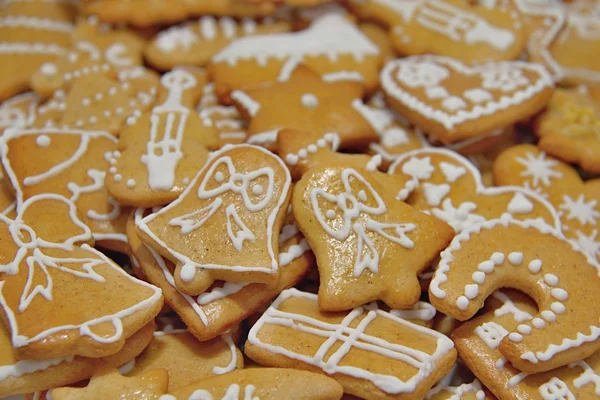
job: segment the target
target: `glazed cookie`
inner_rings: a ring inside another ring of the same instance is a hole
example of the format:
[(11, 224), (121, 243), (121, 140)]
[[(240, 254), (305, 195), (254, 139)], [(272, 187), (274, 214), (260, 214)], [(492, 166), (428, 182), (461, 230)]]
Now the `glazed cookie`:
[(214, 126), (218, 131), (219, 147), (229, 144), (240, 144), (245, 142), (247, 138), (247, 122), (235, 106), (224, 106), (220, 104), (214, 93), (214, 83), (211, 82), (204, 85), (199, 103), (196, 109), (204, 125), (208, 127)]
[(162, 396), (159, 400), (182, 400), (196, 398), (206, 400), (231, 398), (232, 399), (242, 399), (281, 400), (339, 400), (343, 394), (343, 389), (335, 380), (315, 373), (290, 369), (266, 368), (253, 368), (245, 370), (239, 370), (222, 376), (204, 379), (179, 390), (173, 392), (169, 395)]
[[(290, 76), (284, 81), (264, 84), (253, 89), (237, 90), (230, 94), (238, 109), (250, 120), (248, 128), (248, 143), (272, 147), (276, 141), (278, 132), (283, 129), (290, 129), (315, 134), (338, 133), (341, 148), (361, 148), (378, 139), (377, 126), (371, 122), (372, 115), (378, 112), (371, 109), (362, 102), (364, 87), (359, 81), (327, 81), (304, 65), (299, 65), (290, 72)], [(281, 113), (282, 108), (287, 111)]]
[(482, 184), (480, 173), (469, 160), (450, 150), (430, 148), (412, 151), (401, 156), (390, 166), (388, 174), (398, 175), (404, 180), (404, 188), (398, 193), (398, 197), (417, 209), (430, 214), (452, 226), (457, 233), (473, 225), (508, 214), (512, 217), (520, 220), (541, 219), (548, 224), (560, 228), (560, 220), (554, 208), (550, 203), (534, 192), (518, 186), (487, 187)]
[(497, 291), (487, 300), (484, 314), (465, 323), (454, 332), (452, 336), (461, 358), (500, 399), (515, 400), (540, 400), (593, 399), (598, 398), (597, 383), (600, 378), (600, 353), (596, 353), (588, 358), (544, 373), (528, 374), (517, 369), (503, 356), (498, 347), (501, 341), (511, 332), (532, 320), (537, 310), (535, 304), (528, 298), (520, 293), (509, 291), (503, 292)]
[(3, 82), (0, 88), (0, 102), (29, 89), (29, 78), (44, 62), (52, 62), (67, 52), (73, 29), (73, 21), (76, 11), (75, 5), (70, 2), (34, 0), (26, 2), (18, 1), (8, 2), (2, 5), (0, 16), (2, 23), (0, 27), (1, 59)]
[(32, 196), (47, 193), (55, 193), (68, 198), (75, 203), (85, 222), (90, 228), (99, 245), (122, 252), (129, 252), (125, 235), (125, 226), (130, 209), (120, 206), (118, 202), (109, 195), (104, 185), (105, 175), (111, 164), (109, 162), (117, 150), (117, 139), (106, 132), (47, 128), (35, 129), (10, 129), (5, 132), (1, 145), (3, 169), (16, 193), (17, 208)]
[(591, 97), (587, 90), (571, 89), (558, 89), (554, 94), (545, 112), (538, 117), (535, 122), (535, 133), (540, 139), (538, 144), (540, 148), (550, 154), (567, 162), (579, 164), (585, 171), (596, 174), (600, 173), (600, 103)]
[(309, 170), (295, 186), (292, 207), (296, 221), (315, 254), (320, 275), (319, 308), (326, 311), (347, 310), (380, 298), (391, 308), (406, 309), (416, 304), (419, 299), (421, 292), (417, 275), (434, 261), (440, 251), (450, 242), (454, 233), (450, 227), (440, 220), (421, 213), (406, 204), (395, 199), (395, 188), (373, 172), (363, 169), (341, 166), (317, 167)]
[(8, 128), (27, 128), (33, 126), (35, 121), (40, 99), (34, 92), (28, 92), (13, 97), (4, 101), (0, 106), (0, 135)]
[(544, 107), (551, 97), (553, 86), (552, 78), (541, 65), (519, 61), (495, 63), (472, 67), (450, 58), (435, 56), (415, 56), (388, 62), (381, 74), (381, 84), (390, 106), (405, 116), (414, 124), (443, 143), (447, 144), (486, 134), (493, 130), (506, 127), (533, 115)]
[(382, 60), (379, 49), (350, 21), (338, 14), (326, 14), (318, 19), (307, 29), (299, 32), (252, 36), (235, 40), (212, 58), (209, 69), (214, 80), (217, 96), (223, 101), (228, 100), (230, 92), (266, 82), (285, 82), (290, 78), (290, 74), (299, 63), (303, 64), (320, 74), (328, 81), (359, 80), (372, 92), (378, 85), (378, 73)]
[(219, 281), (214, 283), (208, 290), (196, 297), (189, 296), (176, 288), (174, 274), (175, 266), (142, 242), (135, 231), (135, 224), (140, 222), (144, 214), (143, 210), (137, 209), (128, 226), (128, 237), (133, 252), (132, 263), (142, 269), (148, 280), (162, 289), (167, 303), (174, 309), (185, 323), (189, 331), (200, 340), (209, 340), (225, 332), (266, 305), (283, 290), (298, 283), (311, 267), (315, 267), (315, 260), (306, 241), (299, 232), (289, 213), (279, 235), (279, 267), (281, 271), (277, 285), (273, 287), (262, 284), (251, 284)]
[(245, 347), (246, 354), (255, 361), (264, 366), (302, 369), (324, 373), (335, 379), (343, 386), (346, 393), (370, 399), (422, 399), (433, 385), (448, 372), (456, 359), (456, 352), (450, 339), (439, 333), (424, 327), (416, 325), (381, 310), (359, 307), (349, 312), (337, 313), (323, 313), (318, 307), (316, 295), (292, 289), (285, 290), (251, 329)]
[(390, 27), (390, 34), (395, 48), (402, 55), (436, 54), (455, 58), (470, 64), (517, 59), (525, 48), (526, 38), (523, 22), (519, 13), (498, 7), (491, 9), (467, 0), (349, 0), (350, 7), (360, 16), (378, 20)]
[[(0, 291), (0, 304), (4, 311), (1, 317), (10, 330), (12, 343), (17, 358), (40, 360), (77, 355), (95, 358), (109, 356), (121, 350), (126, 339), (151, 321), (160, 310), (163, 302), (160, 289), (131, 277), (112, 261), (89, 245), (93, 240), (91, 231), (79, 218), (74, 204), (65, 198), (54, 194), (44, 194), (32, 197), (22, 203), (15, 221), (0, 215), (3, 246)], [(57, 226), (56, 220), (63, 223)]]
[(600, 240), (598, 233), (600, 226), (600, 206), (598, 202), (600, 195), (600, 180), (591, 180), (587, 182), (583, 182), (576, 170), (567, 164), (548, 156), (537, 147), (530, 145), (518, 145), (510, 148), (501, 154), (494, 163), (493, 169), (495, 182), (500, 185), (517, 185), (525, 187), (537, 192), (548, 200), (558, 210), (562, 223), (562, 230), (566, 237), (576, 241), (579, 246), (593, 257), (600, 260)]
[(291, 27), (288, 22), (267, 20), (263, 22), (248, 18), (237, 21), (229, 17), (216, 18), (212, 16), (205, 16), (197, 20), (170, 27), (158, 33), (146, 46), (144, 52), (145, 57), (153, 67), (167, 71), (179, 65), (186, 65), (203, 66), (207, 65), (211, 58), (236, 38), (254, 35), (260, 35), (277, 34), (290, 31)]
[(31, 86), (33, 90), (43, 97), (49, 97), (53, 91), (60, 89), (67, 90), (74, 82), (83, 77), (90, 77), (107, 76), (116, 78), (118, 71), (142, 65), (142, 56), (143, 40), (128, 29), (104, 29), (94, 19), (87, 21), (81, 21), (77, 31), (74, 35), (71, 48), (55, 61), (44, 63), (31, 77)]
[(174, 276), (176, 287), (186, 294), (193, 295), (202, 294), (217, 280), (252, 283), (276, 283), (279, 276), (278, 235), (284, 220), (291, 195), (291, 178), (285, 164), (275, 155), (259, 147), (248, 145), (229, 145), (211, 154), (206, 164), (179, 198), (168, 206), (142, 219), (136, 226), (141, 239), (176, 265)]
[(503, 355), (520, 370), (527, 373), (543, 372), (587, 358), (600, 348), (600, 329), (597, 325), (600, 317), (600, 309), (588, 306), (590, 301), (600, 294), (599, 275), (600, 265), (571, 242), (559, 231), (540, 221), (518, 221), (506, 215), (499, 219), (488, 221), (464, 230), (455, 237), (447, 249), (441, 253), (441, 259), (429, 289), (430, 300), (439, 311), (460, 320), (468, 320), (482, 307), (485, 299), (497, 289), (503, 287), (521, 288), (535, 300), (539, 310), (530, 321), (524, 322), (502, 339), (498, 348)]
[(183, 191), (193, 177), (204, 164), (208, 155), (207, 147), (215, 148), (217, 144), (217, 133), (214, 127), (205, 126), (193, 108), (201, 95), (202, 86), (206, 77), (203, 70), (191, 70), (180, 68), (163, 75), (160, 82), (157, 104), (146, 114), (129, 117), (127, 121), (128, 127), (122, 131), (119, 142), (119, 150), (110, 160), (112, 165), (106, 180), (106, 186), (110, 194), (123, 204), (141, 207), (150, 207), (164, 205), (176, 199)]
[(112, 368), (120, 366), (139, 355), (146, 346), (151, 342), (155, 324), (151, 322), (127, 339), (122, 349), (113, 355), (101, 358), (89, 358), (77, 356), (59, 357), (46, 360), (17, 360), (14, 355), (9, 333), (0, 325), (0, 349), (2, 355), (0, 363), (0, 397), (21, 393), (40, 391), (71, 384), (90, 378), (100, 368)]

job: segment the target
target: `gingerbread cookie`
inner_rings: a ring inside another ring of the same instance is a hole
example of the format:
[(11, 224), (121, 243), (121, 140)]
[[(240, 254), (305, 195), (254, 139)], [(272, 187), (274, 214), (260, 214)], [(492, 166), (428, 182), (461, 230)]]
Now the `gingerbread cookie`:
[(0, 181), (0, 214), (4, 215), (12, 219), (16, 218), (16, 202), (15, 198), (14, 193), (10, 185), (4, 176), (1, 176)]
[(278, 236), (291, 196), (291, 177), (285, 165), (278, 157), (259, 147), (248, 145), (229, 145), (212, 154), (206, 164), (179, 198), (168, 206), (142, 219), (137, 225), (138, 233), (144, 241), (165, 257), (176, 264), (175, 281), (177, 288), (190, 295), (199, 295), (208, 289), (215, 280), (254, 283), (275, 283), (279, 277)]
[(290, 74), (298, 64), (304, 64), (330, 81), (349, 80), (361, 80), (369, 90), (374, 90), (378, 85), (378, 74), (382, 59), (378, 48), (351, 22), (342, 16), (335, 14), (327, 14), (316, 20), (308, 29), (299, 32), (268, 35), (258, 35), (235, 40), (212, 58), (209, 69), (214, 80), (217, 96), (222, 100), (228, 100), (230, 92), (266, 82), (285, 82), (290, 78)]
[(290, 31), (291, 27), (289, 23), (284, 21), (278, 22), (268, 20), (262, 23), (254, 19), (247, 18), (237, 21), (229, 17), (216, 18), (212, 16), (205, 16), (197, 20), (180, 25), (172, 26), (165, 30), (158, 33), (145, 47), (144, 54), (149, 63), (156, 68), (167, 71), (179, 65), (186, 65), (205, 66), (211, 58), (236, 38), (254, 35), (260, 35), (277, 34)]
[(427, 400), (496, 400), (493, 396), (487, 393), (484, 390), (479, 380), (471, 378), (467, 383), (460, 374), (464, 368), (461, 363), (457, 362), (446, 376), (431, 389), (425, 398)]
[(472, 67), (452, 58), (436, 56), (415, 56), (388, 62), (381, 74), (381, 84), (391, 107), (399, 112), (424, 131), (446, 144), (451, 143), (486, 134), (495, 129), (503, 128), (533, 115), (545, 106), (552, 94), (553, 84), (551, 77), (541, 65), (519, 61), (495, 63)]
[(483, 315), (465, 323), (453, 333), (452, 337), (462, 359), (500, 399), (546, 400), (555, 399), (593, 399), (598, 397), (596, 384), (600, 378), (600, 353), (596, 353), (588, 358), (544, 373), (528, 374), (517, 369), (503, 356), (498, 347), (502, 340), (525, 322), (531, 321), (537, 310), (535, 304), (528, 298), (520, 293), (509, 291), (497, 291), (487, 300)]
[(540, 219), (553, 226), (560, 227), (560, 220), (553, 206), (540, 196), (532, 191), (516, 186), (487, 187), (483, 185), (479, 171), (469, 160), (450, 150), (430, 148), (412, 151), (401, 156), (390, 166), (388, 173), (400, 176), (404, 182), (404, 187), (398, 194), (398, 198), (404, 200), (409, 204), (446, 222), (453, 227), (456, 232), (460, 232), (469, 227), (487, 220), (498, 218), (507, 213), (512, 217), (521, 220)]
[(396, 0), (392, 1), (378, 0), (350, 0), (349, 5), (360, 16), (375, 19), (389, 26), (391, 38), (395, 48), (400, 54), (407, 55), (433, 54), (456, 58), (468, 64), (518, 59), (526, 45), (526, 35), (521, 17), (518, 12), (500, 8), (490, 8), (464, 0)]
[[(131, 277), (112, 261), (89, 246), (93, 241), (91, 230), (79, 219), (74, 203), (56, 194), (44, 194), (29, 198), (20, 205), (16, 219), (12, 220), (0, 215), (4, 247), (1, 273), (0, 304), (4, 311), (2, 318), (10, 330), (12, 344), (18, 357), (26, 359), (46, 359), (76, 355), (88, 357), (104, 357), (115, 353), (121, 349), (126, 339), (152, 320), (159, 311), (163, 303), (160, 289)], [(56, 221), (62, 221), (61, 226), (57, 226)]]
[(520, 287), (537, 302), (538, 311), (531, 320), (523, 323), (501, 340), (499, 350), (515, 367), (526, 373), (544, 372), (588, 357), (600, 348), (600, 328), (596, 326), (600, 313), (599, 309), (588, 305), (590, 300), (599, 294), (599, 264), (570, 241), (558, 230), (540, 221), (520, 221), (506, 215), (499, 219), (488, 221), (464, 230), (455, 237), (447, 249), (441, 253), (441, 259), (429, 289), (431, 303), (440, 311), (460, 320), (469, 319), (482, 307), (485, 299), (495, 290), (502, 287)]
[(109, 159), (112, 165), (106, 180), (106, 186), (110, 194), (123, 204), (141, 207), (149, 207), (162, 205), (174, 200), (180, 195), (193, 177), (204, 164), (208, 155), (206, 147), (215, 148), (217, 143), (217, 133), (215, 128), (205, 126), (193, 109), (200, 96), (203, 83), (200, 79), (206, 79), (204, 71), (178, 68), (162, 76), (156, 105), (147, 113), (137, 116), (133, 115), (127, 119), (128, 127), (122, 131), (119, 142), (119, 152)]
[(40, 100), (36, 94), (32, 92), (28, 92), (13, 97), (3, 102), (0, 106), (0, 135), (8, 128), (26, 128), (30, 127), (34, 124)]
[(359, 307), (349, 312), (337, 313), (323, 313), (318, 307), (316, 295), (292, 289), (285, 290), (251, 329), (245, 347), (246, 354), (255, 361), (264, 366), (304, 369), (324, 373), (335, 379), (343, 386), (346, 393), (367, 398), (422, 399), (433, 385), (449, 371), (456, 358), (456, 354), (451, 340), (435, 331), (411, 323), (381, 310)]
[(306, 241), (300, 233), (289, 213), (279, 235), (279, 267), (281, 271), (277, 285), (273, 287), (262, 284), (252, 284), (220, 281), (213, 284), (208, 290), (196, 297), (189, 296), (176, 288), (174, 274), (175, 266), (142, 242), (135, 231), (135, 224), (140, 222), (144, 214), (143, 209), (138, 209), (128, 224), (128, 238), (133, 251), (132, 263), (140, 266), (148, 280), (162, 289), (167, 303), (177, 312), (192, 334), (200, 340), (209, 340), (225, 332), (233, 326), (257, 311), (278, 295), (281, 291), (298, 283), (311, 267), (315, 267), (315, 260)]
[(43, 64), (47, 62), (52, 62), (67, 52), (73, 29), (73, 21), (76, 11), (75, 5), (69, 2), (63, 2), (36, 0), (25, 2), (10, 2), (3, 4), (0, 13), (0, 40), (2, 44), (0, 48), (3, 82), (0, 88), (0, 102), (30, 88), (29, 81), (31, 75)]
[(245, 142), (247, 138), (247, 122), (242, 116), (235, 106), (224, 106), (219, 103), (217, 98), (214, 93), (214, 83), (211, 82), (204, 85), (201, 98), (196, 109), (204, 125), (209, 127), (215, 126), (218, 131), (219, 147), (229, 144), (240, 144)]
[(591, 180), (587, 182), (583, 182), (576, 170), (567, 164), (548, 156), (537, 147), (526, 144), (512, 147), (500, 154), (493, 166), (494, 178), (495, 182), (500, 185), (517, 185), (529, 188), (547, 199), (559, 212), (562, 224), (562, 230), (566, 237), (575, 241), (579, 246), (593, 257), (600, 260), (600, 239), (597, 234), (600, 227), (600, 206), (598, 202), (600, 195), (600, 180)]
[(421, 213), (404, 203), (396, 200), (394, 187), (368, 170), (341, 166), (317, 167), (308, 171), (294, 188), (293, 207), (294, 216), (315, 254), (320, 275), (319, 306), (322, 310), (331, 311), (347, 310), (381, 298), (389, 307), (401, 309), (409, 308), (416, 304), (421, 294), (417, 274), (429, 266), (453, 237), (453, 230), (443, 222)]

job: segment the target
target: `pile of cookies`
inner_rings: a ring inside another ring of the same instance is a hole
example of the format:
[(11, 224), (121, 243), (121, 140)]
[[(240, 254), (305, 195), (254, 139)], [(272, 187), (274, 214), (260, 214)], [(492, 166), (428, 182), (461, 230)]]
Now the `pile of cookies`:
[(600, 178), (600, 96), (600, 3), (595, 0), (146, 0), (0, 0), (0, 158), (3, 173), (0, 194), (0, 398), (21, 399), (273, 400), (288, 399), (574, 400), (600, 398)]

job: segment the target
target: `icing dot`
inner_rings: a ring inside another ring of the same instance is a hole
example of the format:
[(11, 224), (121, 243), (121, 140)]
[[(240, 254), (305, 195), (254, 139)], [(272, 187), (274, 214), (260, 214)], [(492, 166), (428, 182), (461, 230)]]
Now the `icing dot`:
[(46, 135), (41, 135), (36, 138), (36, 144), (40, 147), (48, 147), (51, 143), (51, 139)]
[(195, 268), (193, 265), (189, 264), (185, 264), (181, 269), (180, 274), (180, 278), (185, 282), (191, 282), (195, 275)]
[(91, 116), (89, 119), (89, 121), (92, 125), (93, 124), (97, 122), (97, 118), (95, 116)]
[(530, 326), (522, 324), (517, 327), (517, 329), (518, 331), (523, 334), (530, 334), (532, 330)]
[(504, 261), (505, 257), (503, 253), (496, 252), (492, 254), (491, 259), (496, 265), (500, 265), (504, 263)]
[(464, 310), (468, 307), (469, 301), (466, 296), (461, 296), (457, 299), (456, 303), (457, 307), (462, 310)]
[(514, 332), (513, 332), (509, 334), (509, 339), (513, 342), (518, 343), (522, 341), (523, 340), (523, 336), (521, 334)]
[(189, 178), (187, 177), (185, 177), (182, 182), (183, 182), (184, 185), (188, 185), (189, 183)]
[(523, 261), (523, 253), (519, 252), (512, 252), (508, 255), (508, 259), (511, 264), (516, 266), (521, 264)]
[(104, 116), (107, 118), (111, 117), (112, 113), (111, 114), (110, 110), (106, 110), (105, 112), (104, 110)]
[(83, 121), (81, 120), (77, 120), (75, 124), (76, 127), (82, 127), (83, 125)]
[(307, 93), (302, 96), (301, 101), (303, 105), (307, 108), (314, 108), (318, 106), (319, 105), (319, 101), (317, 97), (313, 94), (311, 93)]
[(220, 183), (221, 182), (223, 182), (224, 178), (224, 174), (222, 172), (218, 171), (215, 175), (215, 180)]
[(542, 318), (549, 322), (552, 322), (556, 320), (556, 316), (553, 312), (548, 310), (544, 310), (541, 314)]
[(556, 275), (552, 274), (545, 274), (544, 276), (544, 280), (548, 285), (553, 286), (554, 286), (558, 284), (558, 278)]
[(64, 78), (66, 81), (70, 81), (72, 78), (72, 74), (70, 73), (66, 73), (64, 74)]
[(259, 195), (263, 193), (264, 192), (264, 188), (260, 185), (258, 184), (253, 186), (252, 191), (254, 195)]
[(99, 101), (103, 99), (103, 95), (102, 93), (98, 93), (94, 96), (97, 101)]
[(487, 273), (491, 273), (494, 269), (494, 262), (490, 260), (486, 261), (485, 261), (479, 264), (478, 267), (479, 270)]
[(81, 100), (83, 106), (89, 106), (91, 104), (91, 100), (88, 98), (86, 97), (82, 99), (82, 102)]
[(545, 327), (545, 321), (539, 318), (534, 318), (532, 321), (533, 326), (539, 329), (541, 329)]
[(308, 152), (312, 153), (316, 153), (318, 149), (318, 147), (314, 144), (310, 144), (307, 148)]
[(128, 179), (127, 181), (127, 185), (129, 188), (133, 188), (136, 184), (136, 181), (133, 179)]
[(303, 149), (302, 149), (298, 151), (298, 155), (302, 158), (306, 158), (308, 155), (307, 150)]
[(115, 174), (117, 172), (117, 168), (113, 166), (109, 168), (109, 172), (112, 174)]
[(474, 284), (470, 284), (465, 286), (465, 294), (468, 299), (474, 299), (478, 294), (478, 285)]
[(542, 261), (538, 259), (534, 260), (533, 260), (529, 263), (528, 268), (529, 269), (531, 273), (538, 273), (540, 270), (542, 265)]
[(117, 92), (117, 88), (115, 87), (113, 87), (109, 89), (108, 94), (112, 96), (116, 94)]
[(485, 273), (480, 271), (477, 271), (473, 273), (472, 276), (473, 281), (479, 284), (483, 284), (485, 280)]
[(329, 219), (331, 219), (335, 218), (336, 214), (337, 213), (333, 210), (331, 209), (326, 211), (326, 217)]
[(317, 146), (321, 147), (325, 147), (326, 145), (326, 140), (322, 138), (317, 140)]
[(114, 177), (114, 179), (117, 183), (118, 182), (122, 180), (122, 176), (120, 174), (116, 174)]
[(567, 300), (568, 296), (568, 292), (563, 289), (559, 288), (554, 288), (556, 289), (552, 289), (551, 292), (552, 297), (553, 297), (559, 300), (563, 301)]
[(114, 151), (112, 152), (114, 153), (112, 153), (114, 157), (118, 157), (117, 158), (121, 156), (121, 155), (120, 151), (116, 150)]
[(364, 190), (360, 190), (358, 194), (358, 198), (362, 201), (366, 201), (367, 200), (367, 196), (365, 191)]
[(40, 68), (40, 73), (46, 76), (51, 76), (57, 74), (58, 70), (56, 64), (52, 63), (44, 63)]
[(555, 302), (551, 304), (550, 309), (556, 314), (563, 314), (566, 310), (565, 306), (561, 303), (559, 302)]

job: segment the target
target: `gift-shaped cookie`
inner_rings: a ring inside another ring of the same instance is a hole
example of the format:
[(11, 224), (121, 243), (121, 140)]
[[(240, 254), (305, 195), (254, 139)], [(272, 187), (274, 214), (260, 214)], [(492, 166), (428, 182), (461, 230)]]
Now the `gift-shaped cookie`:
[(517, 369), (503, 356), (498, 347), (501, 341), (512, 331), (522, 326), (524, 322), (531, 321), (536, 311), (535, 303), (522, 294), (511, 291), (497, 291), (488, 300), (482, 315), (465, 323), (452, 333), (452, 338), (462, 359), (467, 365), (496, 396), (501, 399), (545, 400), (574, 399), (594, 399), (598, 397), (598, 382), (600, 382), (600, 353), (596, 353), (586, 359), (546, 372), (535, 374), (527, 374)]
[(416, 325), (381, 310), (373, 309), (366, 306), (356, 308), (349, 312), (335, 313), (325, 313), (318, 308), (316, 295), (292, 289), (285, 290), (251, 329), (245, 347), (246, 354), (253, 360), (264, 366), (303, 369), (325, 373), (339, 382), (346, 393), (366, 398), (422, 399), (433, 385), (450, 370), (457, 357), (451, 339), (430, 329)]
[(0, 230), (3, 246), (0, 274), (0, 304), (3, 310), (2, 319), (10, 331), (12, 344), (19, 358), (30, 359), (47, 359), (77, 355), (88, 357), (104, 357), (118, 352), (128, 338), (151, 321), (160, 310), (163, 302), (160, 289), (131, 277), (119, 266), (87, 244), (93, 242), (91, 231), (79, 218), (74, 204), (66, 198), (53, 194), (45, 194), (32, 197), (22, 203), (16, 219), (12, 220), (0, 215)]
[(553, 87), (553, 80), (542, 65), (518, 61), (493, 63), (473, 67), (451, 58), (438, 56), (414, 56), (388, 62), (381, 73), (381, 85), (391, 107), (401, 113), (419, 128), (446, 144), (486, 134), (496, 129), (504, 128), (533, 115), (543, 108), (550, 99)]
[(177, 288), (190, 295), (202, 294), (216, 280), (239, 282), (275, 283), (279, 277), (278, 237), (291, 196), (291, 179), (288, 170), (279, 158), (266, 150), (252, 145), (229, 145), (212, 154), (206, 164), (178, 199), (163, 209), (142, 219), (137, 226), (141, 239), (165, 257), (176, 264), (175, 281)]
[(497, 289), (504, 287), (522, 288), (538, 304), (538, 310), (531, 320), (525, 321), (501, 340), (498, 346), (501, 353), (518, 369), (527, 373), (543, 372), (584, 359), (600, 349), (599, 307), (589, 307), (589, 301), (600, 294), (600, 265), (566, 238), (560, 231), (540, 221), (518, 221), (507, 215), (499, 219), (485, 222), (462, 231), (441, 255), (441, 259), (429, 289), (431, 303), (440, 311), (459, 320), (468, 320), (483, 306), (485, 299)]
[(38, 194), (55, 193), (68, 198), (75, 203), (99, 244), (105, 247), (124, 252), (128, 251), (127, 241), (125, 235), (125, 226), (129, 211), (109, 195), (104, 185), (105, 175), (112, 165), (110, 161), (117, 153), (117, 139), (107, 132), (46, 128), (37, 129), (10, 129), (5, 132), (1, 146), (3, 167), (12, 186), (16, 192), (17, 208), (29, 198)]
[(121, 132), (119, 147), (120, 151), (111, 162), (114, 168), (110, 168), (106, 185), (108, 190), (120, 203), (143, 207), (150, 207), (162, 205), (174, 200), (180, 195), (205, 162), (208, 154), (206, 147), (216, 147), (218, 141), (216, 129), (210, 126), (205, 126), (193, 108), (200, 97), (203, 81), (206, 77), (203, 71), (179, 68), (163, 75), (156, 105), (148, 113), (131, 116), (127, 122), (129, 126)]
[(520, 220), (541, 218), (548, 224), (560, 227), (560, 220), (552, 204), (530, 190), (515, 186), (486, 187), (482, 182), (479, 170), (466, 158), (450, 150), (429, 148), (413, 151), (402, 155), (391, 165), (388, 172), (403, 179), (404, 187), (397, 195), (409, 204), (446, 222), (459, 232), (472, 225), (487, 220), (498, 218), (506, 213)]
[(406, 309), (416, 304), (419, 299), (421, 292), (417, 275), (431, 264), (454, 235), (452, 228), (440, 220), (422, 213), (408, 205), (395, 199), (395, 188), (369, 170), (339, 166), (317, 167), (309, 170), (295, 186), (293, 200), (293, 212), (298, 225), (308, 241), (316, 257), (320, 276), (319, 299), (320, 308), (327, 311), (347, 310), (377, 299), (383, 300), (391, 308)]

